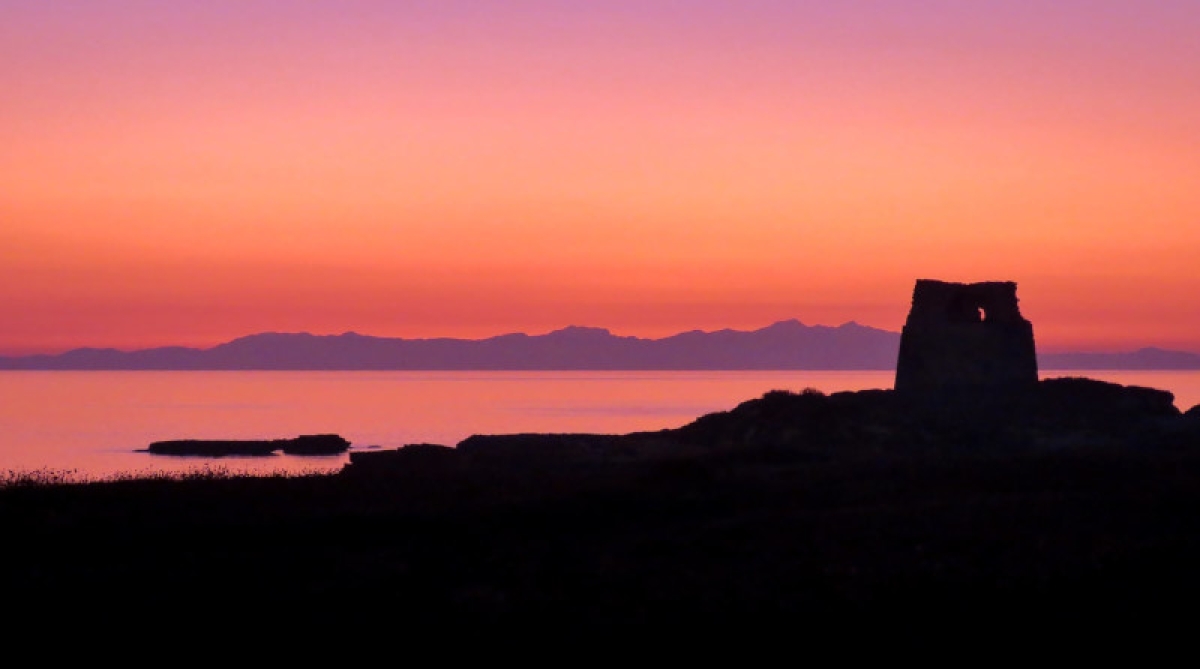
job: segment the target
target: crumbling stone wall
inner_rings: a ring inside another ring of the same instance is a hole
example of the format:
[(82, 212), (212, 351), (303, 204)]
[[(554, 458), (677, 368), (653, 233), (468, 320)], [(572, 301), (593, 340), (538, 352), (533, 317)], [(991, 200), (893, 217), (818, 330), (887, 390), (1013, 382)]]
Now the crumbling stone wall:
[(910, 311), (902, 331), (894, 390), (905, 393), (969, 390), (1005, 391), (1037, 386), (1038, 375), (1032, 324), (1019, 313), (1015, 282), (954, 283), (920, 278), (916, 283)]

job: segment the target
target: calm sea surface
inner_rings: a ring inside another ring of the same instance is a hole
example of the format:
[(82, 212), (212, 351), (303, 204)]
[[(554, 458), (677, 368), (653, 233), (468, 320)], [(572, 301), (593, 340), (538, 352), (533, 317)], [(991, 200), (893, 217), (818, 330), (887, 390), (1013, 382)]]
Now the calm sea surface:
[[(352, 451), (422, 442), (452, 445), (471, 435), (525, 432), (572, 432), (617, 433), (678, 427), (706, 413), (728, 409), (773, 389), (800, 390), (810, 387), (827, 392), (892, 387), (892, 371), (578, 372), (138, 372), (0, 371), (0, 481), (24, 474), (52, 475), (72, 479), (99, 479), (132, 475), (172, 474), (208, 470), (233, 473), (295, 473), (336, 471), (348, 463), (348, 455), (321, 457), (274, 456), (263, 458), (181, 458), (136, 452), (156, 440), (184, 438), (287, 438), (310, 433), (338, 433), (352, 442)], [(1170, 390), (1182, 411), (1200, 403), (1200, 371), (1068, 371), (1053, 370), (1043, 377), (1080, 376)]]

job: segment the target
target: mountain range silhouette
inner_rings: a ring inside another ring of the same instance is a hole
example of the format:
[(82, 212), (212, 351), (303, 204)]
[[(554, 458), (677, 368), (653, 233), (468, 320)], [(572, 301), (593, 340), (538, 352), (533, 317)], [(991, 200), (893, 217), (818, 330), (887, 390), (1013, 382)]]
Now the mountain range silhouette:
[[(0, 357), (0, 369), (49, 370), (892, 370), (896, 367), (900, 333), (849, 322), (838, 326), (808, 325), (792, 318), (750, 331), (727, 329), (712, 331), (693, 330), (657, 339), (616, 335), (606, 328), (571, 326), (538, 335), (511, 333), (483, 339), (378, 337), (351, 332), (335, 335), (269, 332), (247, 335), (207, 349), (172, 346), (127, 351), (109, 348), (79, 348), (61, 354)], [(1148, 347), (1120, 353), (1044, 353), (1037, 356), (1041, 369), (1200, 369), (1199, 354)]]

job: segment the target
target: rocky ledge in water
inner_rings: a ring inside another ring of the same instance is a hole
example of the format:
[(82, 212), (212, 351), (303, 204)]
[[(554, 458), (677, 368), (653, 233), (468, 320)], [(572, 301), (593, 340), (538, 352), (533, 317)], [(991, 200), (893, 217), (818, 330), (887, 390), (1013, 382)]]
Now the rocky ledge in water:
[(278, 451), (291, 455), (336, 455), (346, 452), (350, 446), (350, 442), (338, 434), (316, 434), (314, 435), (302, 435), (289, 439), (251, 440), (209, 440), (191, 439), (158, 441), (150, 444), (144, 451), (152, 454), (178, 456), (223, 457), (228, 456), (272, 456)]

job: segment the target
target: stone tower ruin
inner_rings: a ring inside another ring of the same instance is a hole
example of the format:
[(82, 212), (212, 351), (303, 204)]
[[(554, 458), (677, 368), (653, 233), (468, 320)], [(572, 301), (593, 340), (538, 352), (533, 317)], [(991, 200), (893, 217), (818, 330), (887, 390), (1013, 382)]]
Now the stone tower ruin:
[(1020, 315), (1015, 282), (954, 283), (927, 279), (916, 280), (910, 312), (902, 329), (894, 388), (898, 393), (925, 394), (940, 392), (1003, 391), (1019, 390), (1037, 386), (1038, 374), (1032, 324)]

